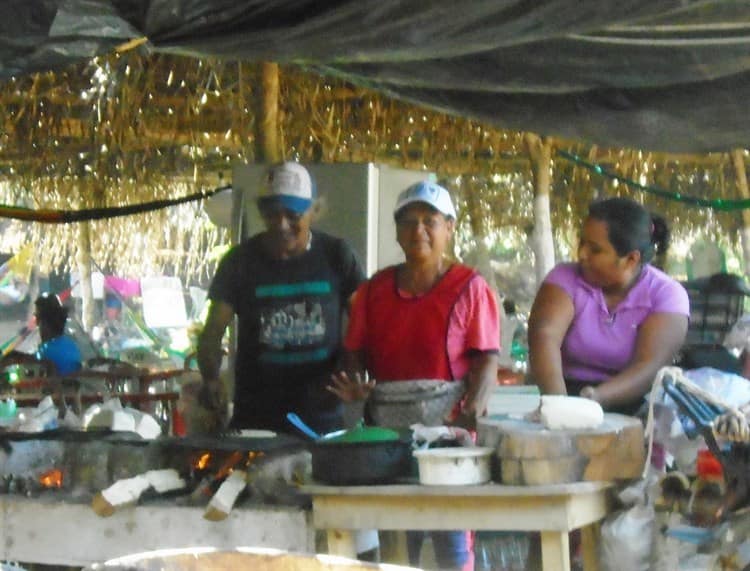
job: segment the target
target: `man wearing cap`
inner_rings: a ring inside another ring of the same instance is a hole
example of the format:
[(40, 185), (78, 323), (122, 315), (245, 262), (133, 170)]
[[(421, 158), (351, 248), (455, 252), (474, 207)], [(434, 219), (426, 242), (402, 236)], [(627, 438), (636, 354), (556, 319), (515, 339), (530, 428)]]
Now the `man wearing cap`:
[(219, 376), (222, 337), (234, 315), (238, 315), (238, 337), (235, 368), (234, 408), (230, 426), (234, 428), (262, 428), (286, 432), (291, 428), (285, 418), (287, 412), (296, 412), (316, 430), (326, 432), (341, 428), (341, 407), (337, 398), (324, 389), (339, 358), (342, 318), (352, 294), (365, 276), (351, 248), (343, 240), (310, 229), (315, 192), (311, 176), (303, 166), (291, 161), (270, 168), (265, 187), (257, 204), (266, 229), (231, 249), (221, 261), (209, 290), (210, 310), (198, 343), (198, 362), (204, 384), (203, 401), (220, 410), (226, 402)]
[[(439, 185), (425, 181), (411, 186), (399, 195), (394, 213), (397, 230), (397, 240), (405, 255), (405, 263), (384, 269), (358, 288), (353, 301), (349, 324), (345, 339), (344, 372), (336, 375), (329, 389), (346, 402), (365, 400), (376, 383), (424, 379), (443, 380), (447, 382), (466, 381), (466, 391), (459, 408), (447, 422), (471, 429), (476, 427), (476, 418), (484, 413), (492, 388), (496, 382), (499, 347), (499, 316), (496, 296), (484, 279), (471, 268), (449, 260), (445, 255), (455, 228), (456, 212), (448, 191)], [(468, 535), (463, 532), (431, 532), (438, 565), (442, 569), (473, 569), (473, 556)], [(408, 538), (410, 564), (418, 566), (422, 537), (421, 532), (410, 532)], [(369, 381), (363, 381), (365, 372), (369, 373)]]

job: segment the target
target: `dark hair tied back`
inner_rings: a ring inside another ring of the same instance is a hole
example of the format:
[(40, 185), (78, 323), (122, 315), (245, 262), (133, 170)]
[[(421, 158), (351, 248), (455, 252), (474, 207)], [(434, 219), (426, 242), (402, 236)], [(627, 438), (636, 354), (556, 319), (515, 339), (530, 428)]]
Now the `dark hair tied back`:
[(665, 220), (660, 216), (651, 214), (640, 204), (632, 200), (618, 197), (606, 199), (591, 203), (589, 207), (589, 217), (607, 223), (609, 240), (619, 256), (624, 256), (633, 251), (640, 251), (642, 263), (648, 263), (657, 255), (665, 255), (669, 241), (669, 232)]

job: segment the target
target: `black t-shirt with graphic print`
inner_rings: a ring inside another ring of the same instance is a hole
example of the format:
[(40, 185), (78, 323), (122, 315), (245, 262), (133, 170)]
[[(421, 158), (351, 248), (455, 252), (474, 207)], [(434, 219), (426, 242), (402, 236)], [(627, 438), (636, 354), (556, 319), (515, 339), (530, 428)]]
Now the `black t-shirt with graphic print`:
[(299, 256), (282, 260), (271, 259), (263, 252), (259, 234), (231, 249), (221, 261), (209, 290), (209, 298), (231, 304), (238, 317), (238, 334), (235, 373), (234, 413), (231, 425), (237, 428), (265, 428), (290, 431), (284, 415), (288, 412), (296, 412), (312, 425), (322, 431), (332, 430), (340, 423), (338, 398), (325, 390), (338, 359), (342, 334), (341, 320), (349, 299), (365, 276), (353, 251), (343, 240), (313, 230), (310, 248)]

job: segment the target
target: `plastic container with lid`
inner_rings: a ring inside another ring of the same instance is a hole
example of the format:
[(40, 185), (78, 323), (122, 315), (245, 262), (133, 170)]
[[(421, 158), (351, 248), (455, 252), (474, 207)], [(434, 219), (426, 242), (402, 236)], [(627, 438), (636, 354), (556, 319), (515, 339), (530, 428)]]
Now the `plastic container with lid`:
[(484, 447), (453, 447), (451, 448), (438, 448), (414, 451), (413, 454), (418, 463), (418, 470), (420, 483), (428, 485), (474, 485), (486, 483), (490, 480), (491, 470), (490, 464), (494, 448)]

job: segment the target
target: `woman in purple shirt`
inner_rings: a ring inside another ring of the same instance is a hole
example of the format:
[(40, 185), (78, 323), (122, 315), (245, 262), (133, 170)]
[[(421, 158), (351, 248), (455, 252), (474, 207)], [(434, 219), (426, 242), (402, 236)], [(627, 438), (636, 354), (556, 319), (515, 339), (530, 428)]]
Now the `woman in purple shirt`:
[(632, 414), (637, 410), (660, 368), (669, 364), (684, 341), (688, 327), (689, 305), (687, 293), (680, 284), (649, 263), (655, 255), (664, 255), (668, 242), (668, 231), (663, 218), (650, 215), (639, 203), (623, 198), (613, 198), (592, 203), (582, 229), (577, 263), (559, 264), (547, 275), (534, 301), (529, 321), (530, 376), (544, 394), (562, 394), (579, 395), (599, 402), (606, 411)]

